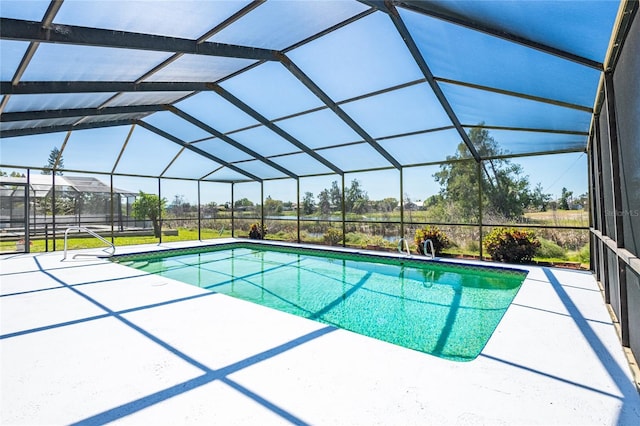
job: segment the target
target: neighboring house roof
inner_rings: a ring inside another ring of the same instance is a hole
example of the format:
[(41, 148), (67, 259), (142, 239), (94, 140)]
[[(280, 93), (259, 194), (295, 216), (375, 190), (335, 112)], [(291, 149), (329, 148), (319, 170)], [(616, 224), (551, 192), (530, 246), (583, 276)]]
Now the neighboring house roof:
[[(110, 186), (95, 177), (77, 176), (62, 176), (56, 175), (55, 182), (56, 187), (77, 192), (104, 193), (111, 193)], [(32, 190), (32, 195), (38, 198), (44, 197), (51, 191), (53, 184), (51, 175), (40, 175), (34, 174), (29, 177), (29, 184)], [(0, 177), (0, 185), (23, 184), (27, 183), (27, 177)], [(127, 190), (119, 189), (114, 187), (114, 193), (129, 196), (134, 196), (138, 193)], [(1, 194), (4, 195), (10, 195), (4, 193), (7, 189), (3, 188)]]

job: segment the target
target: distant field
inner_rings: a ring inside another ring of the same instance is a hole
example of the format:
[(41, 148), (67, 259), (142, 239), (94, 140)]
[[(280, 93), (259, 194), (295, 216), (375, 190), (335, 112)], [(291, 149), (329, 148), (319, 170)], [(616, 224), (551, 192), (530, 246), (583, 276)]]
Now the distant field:
[(589, 222), (589, 212), (584, 210), (554, 210), (556, 211), (536, 212), (526, 213), (525, 216), (530, 222), (530, 223), (543, 225), (570, 226), (588, 226)]

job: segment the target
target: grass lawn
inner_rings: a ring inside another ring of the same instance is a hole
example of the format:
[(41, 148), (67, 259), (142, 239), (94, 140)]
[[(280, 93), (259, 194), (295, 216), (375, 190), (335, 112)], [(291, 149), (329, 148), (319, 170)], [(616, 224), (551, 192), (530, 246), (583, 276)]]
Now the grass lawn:
[[(83, 249), (107, 247), (105, 243), (93, 237), (85, 235), (79, 238), (68, 237), (68, 249)], [(159, 239), (152, 236), (129, 236), (125, 237), (115, 237), (114, 242), (114, 246), (121, 246), (147, 244), (155, 244), (159, 243)], [(198, 234), (197, 230), (181, 228), (177, 236), (163, 236), (161, 241), (168, 242), (198, 240)], [(201, 229), (201, 239), (226, 238), (231, 236), (231, 230), (224, 231), (221, 235), (218, 230)], [(45, 252), (47, 249), (47, 242), (43, 239), (36, 239), (31, 241), (30, 252)], [(0, 252), (16, 251), (16, 241), (2, 241), (0, 244)], [(64, 238), (56, 238), (55, 247), (58, 252), (64, 249)], [(53, 251), (53, 239), (48, 240), (48, 251)], [(105, 239), (110, 240), (106, 235)]]

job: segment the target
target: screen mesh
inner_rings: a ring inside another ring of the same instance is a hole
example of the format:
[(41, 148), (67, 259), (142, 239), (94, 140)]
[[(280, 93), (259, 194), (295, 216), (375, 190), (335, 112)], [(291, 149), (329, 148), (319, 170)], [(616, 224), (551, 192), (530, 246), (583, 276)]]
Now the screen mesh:
[(615, 230), (613, 198), (613, 192), (610, 156), (610, 145), (608, 132), (609, 130), (607, 119), (608, 111), (605, 103), (600, 116), (600, 144), (599, 144), (602, 163), (601, 171), (603, 178), (603, 186), (601, 195), (604, 199), (604, 221), (603, 234), (615, 239)]
[(621, 166), (622, 216), (624, 227), (624, 244), (626, 248), (637, 256), (640, 254), (640, 116), (640, 81), (637, 76), (640, 68), (640, 56), (638, 52), (640, 48), (640, 25), (636, 19), (625, 42), (623, 50), (614, 75), (614, 85), (616, 100), (616, 107)]
[(629, 331), (629, 344), (636, 357), (640, 352), (640, 327), (637, 326), (640, 324), (640, 310), (632, 308), (635, 307), (640, 306), (640, 277), (629, 268), (627, 268), (626, 276), (627, 288), (627, 298), (628, 306), (631, 307), (628, 311)]
[(616, 254), (607, 248), (606, 252), (608, 264), (608, 278), (609, 284), (610, 304), (618, 319), (622, 318), (621, 317), (620, 294), (620, 289), (618, 277), (618, 260)]

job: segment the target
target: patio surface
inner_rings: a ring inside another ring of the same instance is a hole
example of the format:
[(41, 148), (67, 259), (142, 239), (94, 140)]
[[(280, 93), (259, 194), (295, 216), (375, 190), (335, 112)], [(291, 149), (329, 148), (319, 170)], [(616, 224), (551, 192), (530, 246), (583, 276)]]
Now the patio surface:
[[(99, 259), (84, 257), (61, 262), (62, 252), (0, 256), (0, 287), (1, 425), (14, 424), (200, 424), (437, 425), (640, 425), (640, 398), (626, 358), (597, 284), (590, 273), (528, 266), (529, 275), (486, 347), (476, 360), (464, 363), (449, 361), (215, 293)], [(117, 254), (159, 248), (155, 246), (119, 247)], [(162, 244), (166, 248), (188, 244)]]

